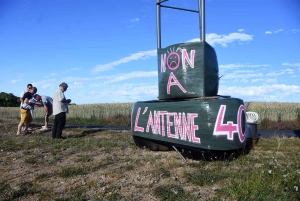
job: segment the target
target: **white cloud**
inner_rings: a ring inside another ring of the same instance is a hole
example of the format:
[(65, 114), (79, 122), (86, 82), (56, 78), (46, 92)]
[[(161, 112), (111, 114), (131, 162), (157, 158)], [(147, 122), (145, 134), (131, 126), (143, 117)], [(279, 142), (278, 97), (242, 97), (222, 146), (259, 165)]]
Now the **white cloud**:
[[(228, 35), (219, 35), (215, 33), (209, 33), (211, 34), (206, 34), (206, 42), (213, 46), (217, 45), (218, 44), (225, 47), (228, 45), (226, 44), (232, 43), (236, 41), (240, 42), (248, 42), (252, 40), (253, 40), (253, 35), (249, 35), (244, 33), (231, 33)], [(200, 41), (199, 37), (188, 41), (189, 42), (193, 42)]]
[[(136, 53), (134, 53), (127, 57), (124, 57), (118, 60), (109, 63), (97, 65), (92, 71), (94, 73), (111, 70), (116, 66), (136, 60), (145, 59), (152, 57), (157, 56), (157, 51), (155, 50), (147, 50), (149, 51), (144, 51)], [(253, 40), (253, 36), (242, 33), (232, 33), (228, 35), (218, 35), (214, 33), (210, 34), (206, 34), (207, 39), (207, 42), (212, 45), (220, 44), (223, 46), (227, 46), (228, 43), (231, 43), (235, 41), (244, 42)], [(195, 39), (193, 39), (188, 41), (188, 42), (192, 42), (199, 41), (199, 38)]]
[(294, 74), (294, 70), (292, 69), (288, 69), (290, 68), (282, 70), (281, 70), (278, 72), (271, 72), (266, 74), (266, 76), (277, 76), (287, 74), (292, 74), (290, 75)]
[(149, 51), (144, 51), (132, 54), (130, 56), (126, 57), (124, 57), (116, 61), (111, 62), (106, 64), (97, 65), (92, 71), (94, 73), (99, 73), (97, 72), (112, 70), (113, 68), (113, 67), (126, 63), (137, 60), (144, 59), (145, 59), (156, 56), (157, 54), (157, 50), (147, 50)]
[(85, 82), (93, 80), (93, 78), (88, 78), (74, 77), (68, 76), (70, 77), (66, 77), (62, 80), (64, 80), (64, 82)]
[(284, 30), (285, 29), (278, 29), (274, 31), (266, 31), (265, 34), (273, 34), (274, 33), (275, 34), (280, 32)]
[(238, 29), (239, 32), (243, 32), (245, 30), (243, 29)]
[(266, 80), (264, 79), (253, 79), (250, 81), (255, 82), (264, 82)]
[(226, 74), (221, 78), (226, 79), (243, 79), (257, 77), (262, 77), (263, 75), (262, 73), (254, 74), (236, 74), (232, 73), (230, 74)]
[(284, 30), (285, 29), (279, 29), (275, 31), (274, 32), (274, 33), (278, 33)]
[(73, 71), (77, 71), (81, 69), (79, 68), (72, 68), (67, 70), (66, 69), (65, 73)]
[(267, 73), (266, 76), (278, 76), (284, 74), (284, 72), (269, 72), (271, 73)]
[(144, 72), (146, 71), (139, 71), (135, 72), (132, 72), (128, 73), (115, 76), (114, 76), (109, 80), (104, 82), (104, 84), (106, 84), (118, 82), (130, 79), (140, 78), (151, 77), (158, 77), (158, 72), (156, 71)]
[(263, 80), (267, 83), (276, 83), (277, 81), (276, 77), (275, 79), (269, 79)]
[(223, 95), (230, 95), (233, 97), (241, 98), (245, 101), (252, 101), (250, 100), (259, 101), (277, 101), (279, 102), (288, 99), (289, 101), (293, 101), (293, 97), (300, 96), (300, 86), (293, 85), (277, 84), (271, 84), (273, 85), (252, 86), (248, 86), (244, 87), (236, 86), (231, 87), (221, 86), (219, 92), (219, 94)]
[(53, 76), (57, 76), (59, 74), (57, 73), (50, 73), (49, 76), (46, 77)]
[(267, 64), (243, 64), (237, 63), (239, 64), (233, 64), (219, 65), (219, 68), (228, 69), (243, 68), (250, 68), (263, 67), (267, 67), (271, 65)]
[[(96, 90), (92, 90), (86, 91), (84, 92), (84, 96), (80, 95), (82, 99), (88, 99), (90, 100), (82, 100), (83, 102), (96, 103), (101, 103), (116, 102), (123, 103), (141, 101), (153, 100), (157, 100), (158, 91), (158, 87), (157, 85), (153, 85), (142, 83), (135, 83), (137, 84), (130, 83), (126, 83), (128, 84), (118, 85), (108, 85), (104, 88), (100, 88)], [(93, 100), (91, 100), (90, 97), (93, 97)]]
[(300, 67), (300, 63), (292, 63), (294, 64), (288, 63), (283, 63), (280, 65), (287, 66), (296, 67)]
[(16, 79), (14, 79), (9, 82), (14, 84), (20, 81)]
[(138, 16), (137, 18), (131, 19), (130, 22), (138, 22), (139, 20)]

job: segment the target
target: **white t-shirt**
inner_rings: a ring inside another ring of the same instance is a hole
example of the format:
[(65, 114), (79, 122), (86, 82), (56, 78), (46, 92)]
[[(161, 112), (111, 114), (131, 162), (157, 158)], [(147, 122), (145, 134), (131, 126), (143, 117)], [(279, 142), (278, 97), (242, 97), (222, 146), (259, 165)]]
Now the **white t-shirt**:
[[(26, 90), (25, 90), (21, 92), (20, 97), (21, 98), (23, 98), (24, 94), (28, 91)], [(20, 104), (20, 107), (22, 107), (22, 101)], [(23, 99), (23, 101), (24, 101), (24, 100)]]
[(64, 99), (66, 99), (63, 92), (59, 87), (54, 94), (53, 103), (53, 115), (60, 114), (58, 113), (64, 112), (68, 113), (68, 103), (62, 103), (61, 101)]
[(53, 99), (51, 97), (42, 95), (42, 103), (46, 105), (51, 105), (52, 107), (53, 103)]
[[(21, 102), (21, 107), (28, 110), (34, 110), (34, 106), (28, 105), (24, 102), (22, 104)], [(37, 100), (33, 98), (29, 100), (29, 104), (33, 104), (34, 105), (37, 101)]]

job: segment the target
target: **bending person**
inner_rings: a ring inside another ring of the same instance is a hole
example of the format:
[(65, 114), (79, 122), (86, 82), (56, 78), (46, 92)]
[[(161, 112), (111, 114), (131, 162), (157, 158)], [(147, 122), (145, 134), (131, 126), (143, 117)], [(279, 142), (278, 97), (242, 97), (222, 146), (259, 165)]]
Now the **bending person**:
[(42, 95), (41, 98), (45, 112), (45, 125), (41, 127), (43, 128), (40, 130), (47, 130), (48, 128), (49, 121), (49, 117), (52, 115), (53, 111), (53, 100), (52, 98), (48, 96)]

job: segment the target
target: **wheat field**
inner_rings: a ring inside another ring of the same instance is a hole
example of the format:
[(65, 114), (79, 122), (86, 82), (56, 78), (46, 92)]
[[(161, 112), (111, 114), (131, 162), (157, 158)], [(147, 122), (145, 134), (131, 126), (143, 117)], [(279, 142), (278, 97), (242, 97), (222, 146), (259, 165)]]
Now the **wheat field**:
[[(69, 112), (66, 118), (76, 118), (89, 119), (91, 118), (104, 119), (112, 117), (130, 116), (134, 103), (101, 103), (99, 104), (92, 104), (70, 105), (69, 108)], [(300, 103), (269, 102), (245, 102), (245, 104), (247, 111), (252, 111), (258, 113), (259, 117), (258, 124), (261, 120), (266, 119), (276, 121), (286, 121), (295, 120), (300, 117)], [(11, 119), (20, 117), (20, 111), (19, 107), (0, 107), (0, 117)], [(44, 118), (44, 111), (43, 107), (35, 107), (35, 118)]]

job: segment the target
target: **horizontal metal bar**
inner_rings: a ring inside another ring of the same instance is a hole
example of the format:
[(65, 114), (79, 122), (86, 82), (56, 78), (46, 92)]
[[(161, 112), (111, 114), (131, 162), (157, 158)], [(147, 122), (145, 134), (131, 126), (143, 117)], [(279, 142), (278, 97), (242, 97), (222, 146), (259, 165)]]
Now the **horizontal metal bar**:
[(174, 9), (187, 11), (199, 13), (199, 11), (197, 10), (193, 10), (189, 9), (181, 8), (171, 6), (159, 5), (162, 7)]
[(160, 4), (169, 0), (163, 0), (158, 2), (155, 4)]

